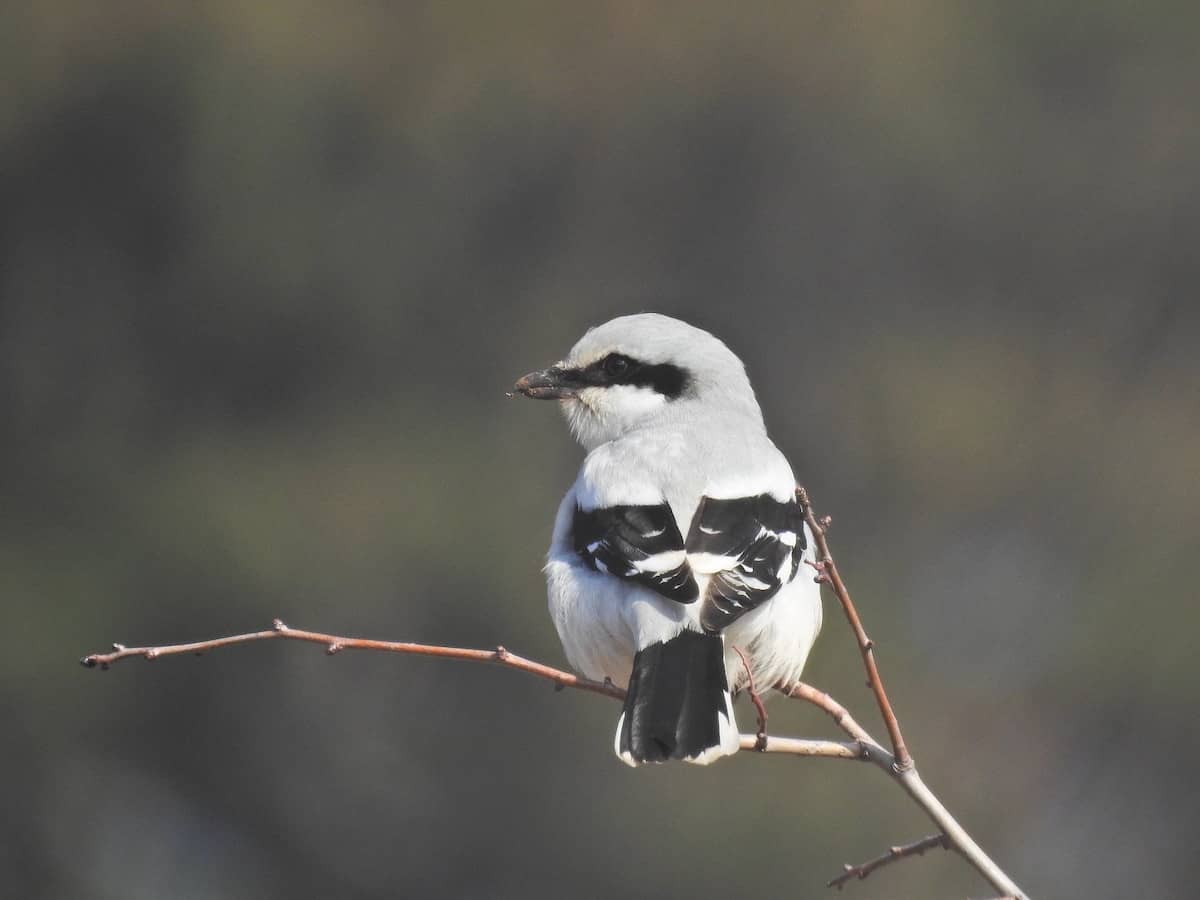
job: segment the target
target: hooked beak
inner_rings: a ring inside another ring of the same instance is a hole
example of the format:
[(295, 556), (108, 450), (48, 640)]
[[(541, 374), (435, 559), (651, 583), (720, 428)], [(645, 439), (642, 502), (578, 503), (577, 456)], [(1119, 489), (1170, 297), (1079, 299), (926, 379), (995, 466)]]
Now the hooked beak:
[(572, 399), (577, 396), (578, 385), (573, 381), (569, 372), (557, 366), (552, 366), (546, 369), (532, 372), (520, 378), (513, 387), (513, 391), (534, 399), (554, 399), (559, 400)]

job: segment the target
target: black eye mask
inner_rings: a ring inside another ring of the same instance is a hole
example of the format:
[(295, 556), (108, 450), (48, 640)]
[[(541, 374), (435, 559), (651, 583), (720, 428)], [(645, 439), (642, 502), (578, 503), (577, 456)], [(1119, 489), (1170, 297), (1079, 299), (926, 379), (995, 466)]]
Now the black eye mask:
[(613, 353), (583, 368), (567, 370), (562, 375), (576, 387), (603, 387), (615, 385), (629, 385), (649, 388), (671, 400), (676, 399), (684, 393), (690, 380), (688, 371), (670, 363), (647, 364), (622, 354)]

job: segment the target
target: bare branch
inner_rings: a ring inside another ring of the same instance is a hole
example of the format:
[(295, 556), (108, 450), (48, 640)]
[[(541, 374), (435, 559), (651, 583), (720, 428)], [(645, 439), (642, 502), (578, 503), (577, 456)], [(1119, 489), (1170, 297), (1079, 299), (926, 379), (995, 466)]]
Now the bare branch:
[(844, 707), (826, 693), (803, 682), (779, 687), (788, 696), (804, 700), (825, 711), (861, 750), (865, 759), (873, 763), (899, 784), (926, 814), (953, 848), (995, 888), (1018, 900), (1029, 900), (1027, 896), (1016, 884), (986, 853), (925, 784), (914, 765), (901, 770), (892, 754), (881, 746), (858, 724)]
[(290, 628), (279, 619), (275, 619), (271, 630), (255, 632), (191, 643), (148, 647), (127, 647), (114, 643), (112, 653), (86, 655), (80, 661), (85, 667), (107, 669), (114, 663), (132, 657), (141, 657), (150, 660), (169, 655), (188, 654), (200, 655), (210, 650), (241, 643), (277, 639), (297, 640), (324, 645), (329, 656), (344, 650), (368, 650), (423, 655), (497, 664), (523, 671), (552, 681), (560, 688), (573, 688), (623, 700), (625, 692), (608, 681), (598, 682), (513, 654), (502, 646), (489, 650), (461, 648), (345, 637)]
[[(807, 494), (801, 486), (796, 494), (817, 545), (819, 581), (829, 585), (838, 598), (857, 641), (871, 687), (891, 739), (892, 753), (882, 746), (831, 695), (801, 682), (775, 686), (785, 695), (811, 703), (826, 712), (851, 739), (844, 742), (777, 737), (765, 734), (765, 711), (758, 701), (759, 734), (740, 736), (740, 749), (787, 755), (869, 761), (895, 779), (938, 828), (939, 833), (909, 846), (891, 848), (886, 856), (852, 867), (830, 883), (840, 887), (851, 878), (862, 878), (879, 867), (939, 845), (958, 851), (993, 887), (1014, 900), (1028, 900), (1027, 896), (984, 852), (922, 781), (906, 746), (880, 677), (870, 641), (831, 555), (825, 536), (829, 518), (816, 519)], [(130, 648), (114, 643), (112, 652), (89, 655), (80, 660), (85, 667), (106, 669), (115, 663), (135, 656), (150, 660), (169, 655), (196, 654), (236, 644), (275, 639), (297, 640), (323, 645), (330, 656), (344, 649), (384, 651), (491, 663), (519, 670), (553, 682), (558, 689), (572, 688), (620, 700), (626, 693), (610, 681), (598, 682), (514, 654), (503, 647), (485, 650), (345, 637), (290, 628), (276, 618), (273, 629), (184, 644)], [(751, 681), (751, 700), (758, 699)]]
[(848, 591), (841, 578), (828, 546), (825, 533), (830, 521), (827, 516), (819, 522), (815, 516), (806, 489), (799, 485), (796, 495), (807, 523), (815, 538), (818, 554), (818, 580), (830, 586), (839, 600), (859, 646), (868, 678), (868, 685), (873, 691), (890, 738), (897, 767), (900, 771), (912, 767), (913, 763), (879, 674), (873, 651), (874, 644), (867, 635)]
[[(208, 651), (234, 645), (265, 640), (295, 640), (323, 645), (328, 656), (344, 650), (366, 650), (401, 653), (496, 664), (528, 673), (553, 682), (557, 688), (573, 688), (621, 700), (626, 693), (609, 681), (597, 682), (517, 655), (503, 647), (486, 650), (347, 637), (292, 628), (275, 618), (272, 629), (183, 644), (137, 647), (114, 644), (112, 652), (87, 655), (79, 661), (86, 667), (105, 670), (115, 663), (138, 656), (151, 661), (160, 657), (186, 654), (201, 655)], [(763, 752), (865, 761), (868, 757), (858, 741), (844, 742), (777, 737), (762, 735), (741, 735), (741, 749), (754, 749)]]
[(874, 644), (868, 636), (830, 552), (826, 536), (830, 517), (816, 518), (807, 491), (798, 485), (796, 495), (817, 545), (818, 557), (818, 581), (829, 585), (838, 598), (858, 644), (868, 678), (868, 685), (872, 690), (892, 743), (893, 753), (889, 754), (877, 745), (840, 704), (824, 693), (803, 684), (791, 686), (790, 695), (800, 697), (819, 706), (832, 716), (837, 724), (860, 744), (869, 758), (892, 776), (935, 824), (948, 842), (998, 891), (1022, 900), (1028, 900), (1027, 896), (1005, 872), (989, 857), (923, 782), (907, 749), (895, 714), (888, 699), (873, 653)]
[(901, 786), (926, 814), (930, 819), (947, 837), (955, 849), (997, 890), (1018, 900), (1030, 900), (1025, 893), (987, 854), (924, 783), (915, 767), (896, 772), (895, 777)]
[(754, 749), (761, 752), (766, 749), (767, 735), (766, 729), (767, 723), (767, 713), (763, 701), (756, 688), (752, 669), (746, 656), (740, 648), (733, 646), (735, 652), (741, 661), (747, 677), (747, 693), (756, 711), (757, 719), (757, 741)]
[(779, 691), (790, 697), (804, 700), (818, 707), (830, 715), (836, 725), (858, 742), (870, 744), (876, 744), (874, 740), (850, 714), (845, 708), (827, 693), (803, 682), (779, 686)]
[(833, 758), (860, 761), (868, 761), (868, 757), (861, 746), (856, 742), (844, 742), (780, 737), (765, 735), (761, 748), (759, 735), (740, 735), (740, 750), (752, 750), (764, 753), (775, 753), (799, 756)]
[(858, 865), (845, 864), (843, 872), (828, 882), (826, 886), (841, 888), (849, 881), (853, 879), (863, 880), (876, 870), (910, 856), (918, 856), (933, 848), (953, 849), (945, 834), (938, 833), (926, 837), (910, 844), (890, 847), (885, 854)]

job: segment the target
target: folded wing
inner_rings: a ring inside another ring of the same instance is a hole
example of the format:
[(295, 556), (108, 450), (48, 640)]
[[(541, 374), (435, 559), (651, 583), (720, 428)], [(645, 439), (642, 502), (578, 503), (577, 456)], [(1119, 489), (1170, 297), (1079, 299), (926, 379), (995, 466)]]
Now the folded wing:
[(695, 514), (685, 545), (688, 561), (695, 572), (711, 575), (701, 611), (701, 625), (707, 632), (719, 632), (741, 616), (765, 602), (794, 577), (806, 546), (802, 513), (796, 501), (781, 502), (764, 493), (757, 496), (732, 499), (704, 498)]
[(686, 605), (698, 599), (699, 590), (687, 561), (683, 538), (669, 506), (663, 505), (615, 506), (589, 510), (576, 507), (573, 524), (574, 548), (588, 568), (645, 585), (667, 598)]

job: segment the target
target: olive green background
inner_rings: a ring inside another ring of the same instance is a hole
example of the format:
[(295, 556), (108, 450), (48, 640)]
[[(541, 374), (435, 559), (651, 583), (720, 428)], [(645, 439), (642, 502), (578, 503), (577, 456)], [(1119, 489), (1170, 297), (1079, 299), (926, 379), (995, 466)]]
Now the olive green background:
[[(581, 457), (552, 406), (504, 399), (514, 377), (559, 358), (587, 326), (628, 311), (661, 310), (713, 330), (746, 360), (774, 436), (835, 526), (830, 538), (871, 633), (911, 747), (928, 782), (1016, 880), (1038, 898), (1187, 896), (1198, 879), (1197, 583), (1200, 578), (1200, 132), (1198, 18), (1192, 3), (1058, 3), (166, 3), (13, 3), (0, 12), (0, 564), (3, 815), (0, 868), (6, 896), (80, 898), (377, 897), (823, 897), (839, 867), (930, 831), (920, 812), (878, 771), (851, 763), (739, 756), (713, 767), (625, 768), (611, 754), (616, 704), (489, 667), (274, 643), (89, 673), (75, 660), (109, 644), (189, 640), (288, 623), (340, 633), (510, 649), (561, 664), (539, 571), (555, 508)], [(935, 853), (847, 887), (846, 898), (983, 898), (990, 888), (951, 854)], [(848, 630), (832, 602), (807, 672), (882, 736)], [(785, 735), (833, 736), (832, 724), (803, 704), (774, 701), (771, 728)]]

